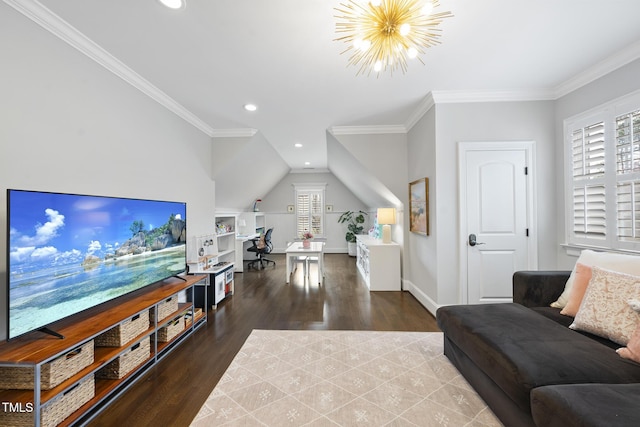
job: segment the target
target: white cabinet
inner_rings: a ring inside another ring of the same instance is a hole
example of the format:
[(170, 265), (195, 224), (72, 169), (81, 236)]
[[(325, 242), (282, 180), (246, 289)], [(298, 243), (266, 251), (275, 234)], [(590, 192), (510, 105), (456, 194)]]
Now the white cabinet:
[(237, 221), (237, 215), (216, 215), (215, 219), (216, 227), (216, 238), (218, 262), (221, 263), (234, 263), (235, 261)]
[(358, 270), (367, 285), (371, 291), (401, 291), (400, 253), (400, 245), (396, 243), (391, 243), (385, 244), (380, 240), (372, 238), (368, 236), (356, 236), (357, 240), (356, 245), (356, 261)]

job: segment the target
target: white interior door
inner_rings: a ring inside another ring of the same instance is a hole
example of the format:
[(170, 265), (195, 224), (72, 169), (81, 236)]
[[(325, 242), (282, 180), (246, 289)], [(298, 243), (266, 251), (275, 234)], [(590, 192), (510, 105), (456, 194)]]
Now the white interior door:
[(504, 144), (483, 144), (461, 145), (461, 205), (465, 211), (461, 213), (463, 230), (466, 241), (463, 251), (466, 255), (466, 302), (470, 304), (504, 302), (512, 302), (512, 276), (515, 271), (531, 268), (535, 261), (535, 247), (531, 246), (532, 230), (529, 224), (532, 208), (532, 192), (529, 181), (531, 175), (529, 169), (533, 146), (520, 146), (524, 143)]

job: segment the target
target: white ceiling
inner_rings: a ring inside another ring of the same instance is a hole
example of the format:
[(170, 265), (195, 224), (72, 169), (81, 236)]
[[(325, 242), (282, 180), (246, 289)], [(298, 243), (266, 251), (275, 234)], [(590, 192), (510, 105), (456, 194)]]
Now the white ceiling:
[[(344, 126), (406, 126), (429, 92), (525, 94), (529, 97), (554, 98), (576, 76), (588, 70), (606, 70), (603, 64), (615, 54), (616, 61), (629, 61), (640, 56), (640, 0), (441, 0), (440, 11), (450, 10), (455, 16), (443, 21), (441, 44), (428, 50), (422, 58), (426, 65), (412, 61), (407, 74), (356, 76), (357, 68), (347, 66), (347, 55), (340, 54), (346, 46), (336, 41), (334, 10), (340, 0), (188, 0), (185, 10), (172, 11), (160, 5), (157, 0), (39, 0), (43, 5), (196, 116), (216, 134), (231, 129), (251, 128), (260, 131), (293, 169), (303, 168), (306, 160), (315, 168), (326, 168), (326, 129)], [(256, 103), (259, 108), (254, 114), (243, 111), (243, 104)], [(38, 3), (34, 0), (4, 0), (10, 3)], [(296, 141), (305, 145), (300, 149), (293, 148)]]

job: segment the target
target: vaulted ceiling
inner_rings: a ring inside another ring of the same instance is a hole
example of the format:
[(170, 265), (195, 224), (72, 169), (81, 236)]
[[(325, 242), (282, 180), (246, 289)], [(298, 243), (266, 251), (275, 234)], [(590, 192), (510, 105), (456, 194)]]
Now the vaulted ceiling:
[[(427, 94), (437, 90), (450, 94), (514, 98), (551, 99), (640, 56), (640, 0), (485, 0), (441, 0), (440, 11), (451, 11), (455, 17), (443, 21), (441, 44), (431, 48), (421, 57), (426, 65), (411, 62), (407, 73), (356, 76), (357, 68), (347, 67), (348, 55), (340, 55), (346, 46), (336, 41), (334, 10), (341, 0), (187, 0), (186, 8), (173, 12), (154, 0), (4, 0), (29, 15), (46, 15), (56, 31), (65, 32), (91, 53), (100, 48), (101, 61), (114, 64), (137, 82), (144, 82), (156, 96), (174, 106), (185, 117), (211, 136), (246, 134), (247, 128), (259, 131), (292, 169), (308, 167), (323, 168), (327, 167), (327, 129), (360, 126), (388, 126), (402, 129), (410, 125)], [(242, 108), (245, 103), (256, 103), (259, 109), (251, 114)]]

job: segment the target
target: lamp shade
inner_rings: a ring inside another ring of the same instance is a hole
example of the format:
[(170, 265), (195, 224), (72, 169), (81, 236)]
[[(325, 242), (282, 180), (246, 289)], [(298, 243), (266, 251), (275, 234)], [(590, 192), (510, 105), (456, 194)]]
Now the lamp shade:
[(383, 225), (390, 224), (396, 224), (396, 208), (378, 208), (377, 215), (378, 223)]

